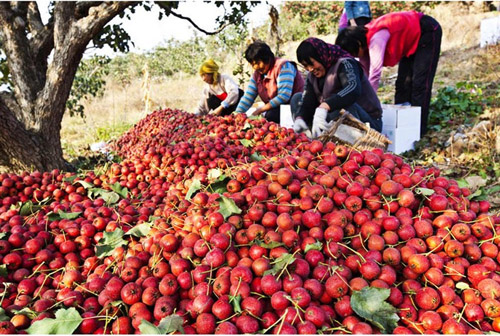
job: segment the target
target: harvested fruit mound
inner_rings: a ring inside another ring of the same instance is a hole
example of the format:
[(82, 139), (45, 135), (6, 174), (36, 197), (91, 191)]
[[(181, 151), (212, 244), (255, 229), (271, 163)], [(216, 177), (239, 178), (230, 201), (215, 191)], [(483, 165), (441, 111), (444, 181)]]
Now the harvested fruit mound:
[(116, 142), (114, 149), (125, 159), (103, 171), (92, 171), (77, 175), (58, 171), (0, 175), (0, 304), (0, 333), (67, 334), (193, 333), (206, 334), (265, 333), (298, 334), (335, 333), (483, 333), (500, 330), (500, 284), (498, 250), (500, 216), (489, 213), (488, 201), (469, 201), (470, 190), (459, 187), (456, 181), (442, 177), (436, 168), (412, 167), (397, 156), (378, 150), (360, 152), (331, 142), (323, 144), (261, 119), (249, 119), (244, 115), (199, 118), (175, 109), (153, 112)]

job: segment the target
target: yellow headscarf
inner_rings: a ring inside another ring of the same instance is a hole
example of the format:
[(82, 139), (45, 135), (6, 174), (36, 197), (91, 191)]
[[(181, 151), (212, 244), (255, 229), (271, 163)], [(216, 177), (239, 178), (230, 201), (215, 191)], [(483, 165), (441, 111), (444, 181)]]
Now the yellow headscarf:
[(209, 59), (202, 63), (199, 70), (200, 75), (212, 73), (214, 78), (214, 83), (217, 82), (218, 77), (219, 73), (218, 74), (219, 67), (215, 62), (213, 59)]

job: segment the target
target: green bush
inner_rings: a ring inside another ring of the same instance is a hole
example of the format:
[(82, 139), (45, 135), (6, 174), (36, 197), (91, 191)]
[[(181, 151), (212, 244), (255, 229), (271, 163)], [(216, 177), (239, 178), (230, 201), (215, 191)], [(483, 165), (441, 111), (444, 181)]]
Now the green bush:
[(84, 106), (81, 104), (82, 100), (92, 97), (102, 96), (104, 92), (105, 78), (108, 75), (109, 71), (108, 65), (110, 61), (110, 58), (106, 56), (94, 56), (90, 58), (82, 61), (79, 66), (73, 82), (69, 97), (66, 103), (66, 108), (69, 112), (71, 116), (78, 115), (83, 118), (84, 114)]
[(429, 128), (438, 131), (445, 127), (452, 125), (465, 124), (469, 123), (471, 119), (482, 113), (486, 102), (481, 88), (474, 84), (464, 82), (460, 82), (454, 87), (449, 86), (439, 89), (436, 97), (432, 99), (430, 106), (429, 124)]

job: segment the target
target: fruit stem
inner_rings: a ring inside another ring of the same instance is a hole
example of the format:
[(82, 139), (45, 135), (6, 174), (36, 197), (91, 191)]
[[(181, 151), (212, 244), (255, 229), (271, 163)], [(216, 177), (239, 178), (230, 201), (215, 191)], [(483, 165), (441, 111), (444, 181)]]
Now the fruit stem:
[(342, 243), (338, 242), (337, 244), (344, 247), (352, 252), (359, 257), (360, 257), (360, 259), (364, 262), (366, 262), (366, 260), (360, 253), (346, 245)]

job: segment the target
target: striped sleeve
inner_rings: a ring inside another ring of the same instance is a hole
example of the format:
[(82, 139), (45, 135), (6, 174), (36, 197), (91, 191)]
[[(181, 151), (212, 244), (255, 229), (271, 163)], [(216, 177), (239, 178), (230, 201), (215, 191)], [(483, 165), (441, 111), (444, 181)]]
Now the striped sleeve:
[(293, 89), (294, 81), (297, 71), (296, 67), (290, 62), (285, 62), (281, 68), (280, 73), (277, 80), (277, 96), (270, 100), (271, 108), (275, 108), (280, 105), (289, 102), (292, 94)]
[(235, 111), (237, 113), (245, 113), (253, 104), (256, 98), (258, 92), (256, 82), (253, 77), (252, 77), (246, 90), (243, 96), (239, 102), (237, 107)]

